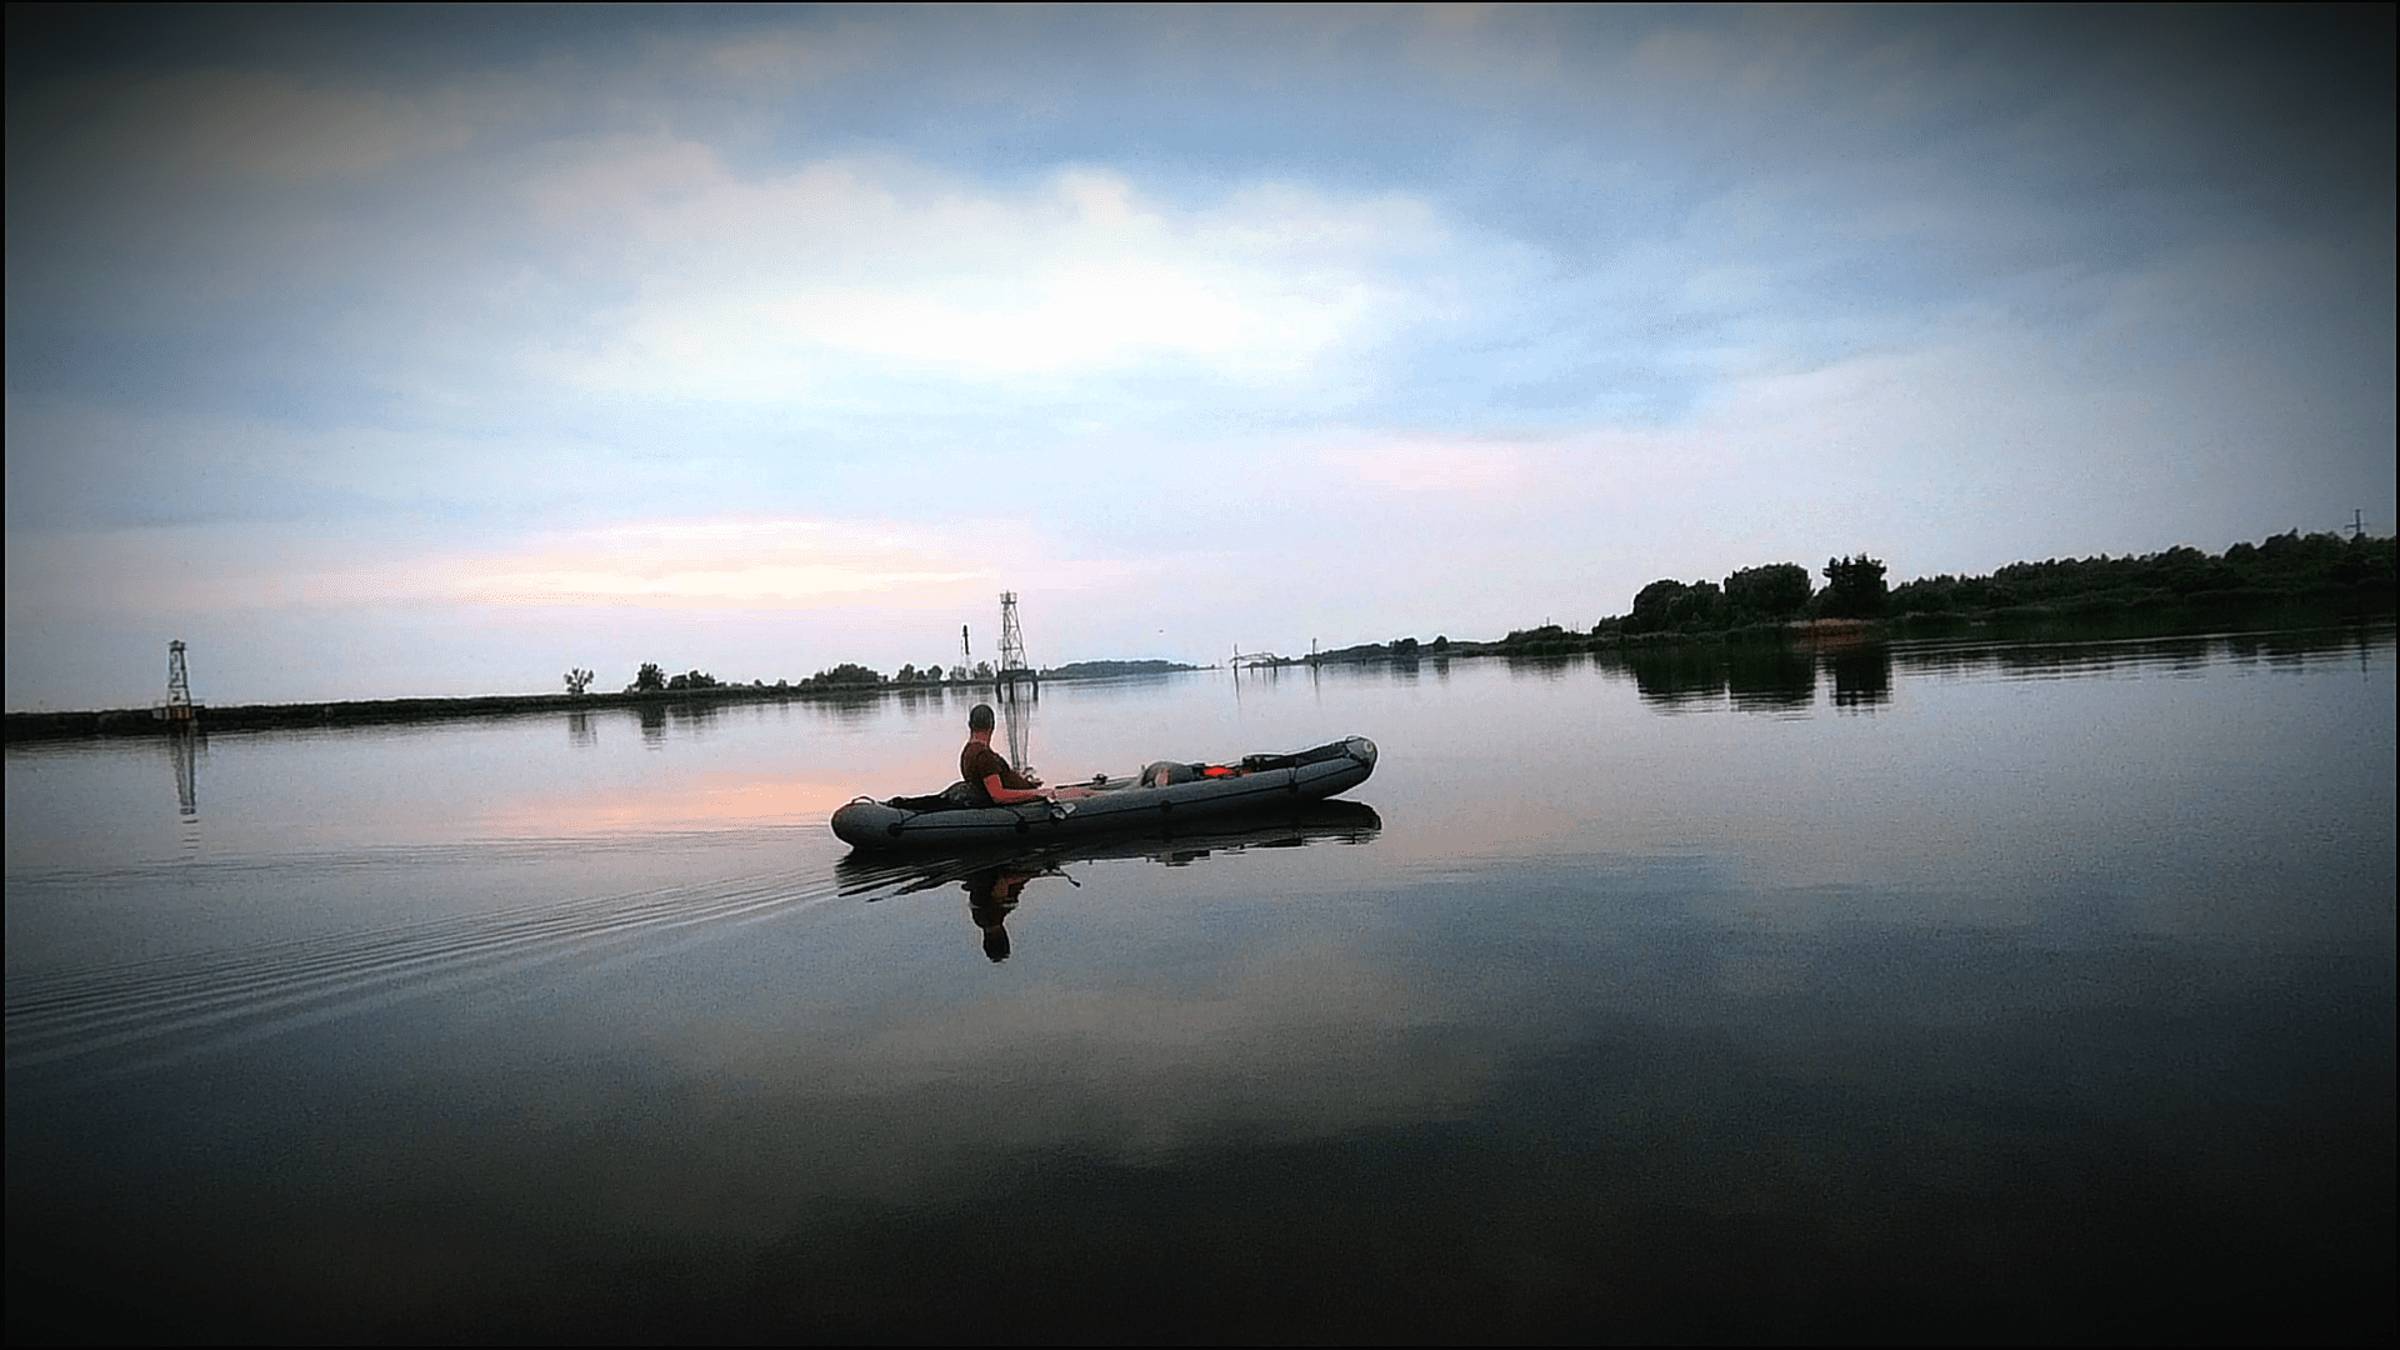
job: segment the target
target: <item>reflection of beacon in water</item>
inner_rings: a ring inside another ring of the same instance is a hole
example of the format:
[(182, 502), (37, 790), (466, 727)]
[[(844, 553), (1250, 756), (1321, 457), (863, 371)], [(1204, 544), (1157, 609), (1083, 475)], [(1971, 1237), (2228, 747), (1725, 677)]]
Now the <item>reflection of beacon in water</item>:
[(179, 815), (186, 818), (196, 817), (196, 761), (198, 753), (197, 736), (188, 730), (171, 731), (167, 737), (177, 785)]

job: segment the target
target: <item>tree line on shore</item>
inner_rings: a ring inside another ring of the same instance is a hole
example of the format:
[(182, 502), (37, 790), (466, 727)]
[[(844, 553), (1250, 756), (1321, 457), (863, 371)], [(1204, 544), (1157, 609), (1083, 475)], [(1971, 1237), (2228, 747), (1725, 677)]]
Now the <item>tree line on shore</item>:
[[(1910, 625), (1936, 625), (1954, 620), (2087, 617), (2180, 609), (2221, 608), (2297, 599), (2377, 599), (2388, 604), (2395, 590), (2395, 546), (2391, 537), (2291, 531), (2253, 543), (2238, 542), (2217, 555), (2183, 545), (2152, 554), (2020, 561), (1984, 575), (1941, 574), (1890, 586), (1885, 562), (1864, 553), (1827, 559), (1818, 587), (1806, 569), (1790, 561), (1739, 569), (1720, 581), (1660, 579), (1641, 588), (1627, 613), (1600, 620), (1587, 634), (1592, 639), (1740, 632), (1817, 619), (1867, 620)], [(1555, 626), (1511, 632), (1503, 648), (1576, 637)]]
[[(780, 678), (771, 683), (756, 678), (746, 684), (737, 681), (727, 682), (698, 669), (670, 675), (656, 662), (644, 662), (632, 682), (623, 687), (626, 694), (675, 693), (741, 689), (811, 693), (839, 689), (857, 689), (893, 686), (923, 687), (951, 683), (989, 681), (996, 675), (988, 660), (969, 667), (960, 663), (946, 670), (937, 664), (921, 669), (911, 662), (890, 676), (855, 662), (844, 662), (797, 681)], [(577, 668), (566, 675), (566, 687), (570, 694), (583, 694), (591, 679), (591, 672)]]
[(1659, 579), (1639, 589), (1629, 610), (1579, 630), (1552, 623), (1512, 630), (1497, 642), (1455, 644), (1445, 635), (1425, 644), (1412, 637), (1327, 651), (1316, 660), (1406, 659), (1459, 652), (1495, 651), (1515, 655), (1563, 654), (1614, 642), (1779, 633), (1788, 625), (1819, 619), (1933, 627), (1957, 621), (2074, 618), (2235, 607), (2307, 598), (2389, 604), (2395, 591), (2395, 551), (2392, 537), (2293, 531), (2211, 554), (2185, 545), (2151, 554), (2018, 562), (1984, 575), (1942, 574), (1890, 586), (1885, 561), (1865, 553), (1828, 558), (1821, 584), (1799, 563), (1782, 561), (1739, 569), (1719, 580)]
[[(670, 675), (658, 662), (643, 662), (624, 694), (680, 693), (722, 690), (778, 691), (807, 693), (892, 687), (928, 687), (950, 684), (989, 682), (997, 677), (991, 661), (963, 664), (949, 666), (905, 664), (892, 676), (855, 662), (844, 662), (795, 682), (787, 679), (727, 682), (699, 669)], [(1190, 671), (1198, 667), (1162, 660), (1101, 660), (1069, 663), (1040, 671), (1044, 679), (1074, 679)], [(568, 694), (585, 695), (595, 676), (589, 669), (574, 668), (563, 676)]]

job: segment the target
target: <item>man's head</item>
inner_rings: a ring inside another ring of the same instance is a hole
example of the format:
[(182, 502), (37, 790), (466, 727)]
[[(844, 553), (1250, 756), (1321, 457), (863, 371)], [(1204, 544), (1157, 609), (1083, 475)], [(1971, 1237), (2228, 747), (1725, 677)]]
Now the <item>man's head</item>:
[(996, 723), (996, 715), (992, 706), (987, 703), (979, 703), (969, 712), (968, 725), (971, 732), (988, 732), (994, 730)]

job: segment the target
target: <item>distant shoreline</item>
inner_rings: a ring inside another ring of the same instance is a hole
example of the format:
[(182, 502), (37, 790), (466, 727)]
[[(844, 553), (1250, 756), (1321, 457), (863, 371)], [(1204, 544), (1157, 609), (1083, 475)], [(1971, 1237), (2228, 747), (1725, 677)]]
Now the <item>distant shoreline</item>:
[(2078, 605), (2026, 605), (1976, 613), (1912, 614), (1879, 619), (1815, 618), (1714, 629), (1628, 633), (1612, 630), (1590, 633), (1549, 626), (1492, 642), (1451, 641), (1444, 646), (1421, 644), (1411, 650), (1395, 650), (1394, 644), (1369, 644), (1303, 657), (1279, 657), (1258, 662), (1254, 668), (1281, 669), (1312, 666), (1429, 661), (1495, 656), (1526, 658), (1605, 652), (1758, 643), (1826, 647), (1974, 634), (1997, 635), (2010, 640), (2040, 641), (2047, 635), (2121, 640), (2188, 635), (2208, 631), (2253, 631), (2392, 618), (2395, 607), (2391, 593), (2376, 592), (2352, 596), (2283, 596), (2226, 603), (2098, 610)]
[[(496, 695), (202, 706), (193, 724), (206, 732), (348, 727), (487, 718), (547, 713), (686, 708), (696, 705), (845, 702), (892, 696), (915, 699), (956, 690), (989, 691), (991, 679), (971, 679), (809, 687), (728, 685), (696, 689), (613, 693)], [(150, 708), (5, 713), (5, 743), (166, 735), (178, 725), (159, 718)], [(1076, 683), (1129, 676), (1085, 673), (1042, 673), (1043, 682)], [(1208, 670), (1216, 667), (1179, 666), (1131, 673), (1134, 679)]]
[[(2020, 607), (1994, 614), (1869, 620), (1819, 619), (1698, 633), (1572, 634), (1515, 641), (1458, 641), (1401, 653), (1383, 643), (1260, 662), (1253, 670), (1437, 662), (1493, 657), (1520, 659), (1773, 642), (1777, 645), (1834, 648), (1917, 638), (1978, 635), (2025, 641), (2057, 638), (2131, 640), (2215, 631), (2261, 631), (2323, 623), (2389, 620), (2394, 612), (2389, 595), (2368, 604), (2302, 600), (2238, 607), (2180, 607), (2100, 616), (2066, 607)], [(204, 706), (196, 722), (202, 733), (389, 725), (558, 713), (687, 709), (694, 706), (850, 702), (896, 696), (905, 699), (989, 690), (989, 680), (972, 679), (823, 687), (732, 685), (695, 690), (570, 694), (503, 695)], [(165, 735), (176, 725), (157, 718), (149, 708), (5, 713), (5, 744)], [(1205, 672), (1225, 667), (1179, 665), (1113, 672), (1044, 672), (1043, 680), (1072, 683)]]

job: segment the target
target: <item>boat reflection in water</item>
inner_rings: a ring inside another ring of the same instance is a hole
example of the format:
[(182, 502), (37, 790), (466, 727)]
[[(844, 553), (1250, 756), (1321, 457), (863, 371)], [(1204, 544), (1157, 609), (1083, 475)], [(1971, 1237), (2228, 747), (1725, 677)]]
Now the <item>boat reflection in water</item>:
[(877, 900), (958, 885), (963, 889), (986, 956), (995, 963), (1007, 959), (1012, 948), (1006, 924), (1030, 881), (1053, 876), (1080, 888), (1069, 867), (1090, 861), (1147, 859), (1171, 867), (1187, 866), (1213, 854), (1317, 844), (1359, 844), (1378, 836), (1383, 822), (1372, 806), (1341, 799), (1297, 803), (1287, 812), (1166, 831), (1112, 836), (1027, 849), (985, 850), (939, 858), (912, 857), (905, 860), (852, 854), (835, 865), (841, 894)]

